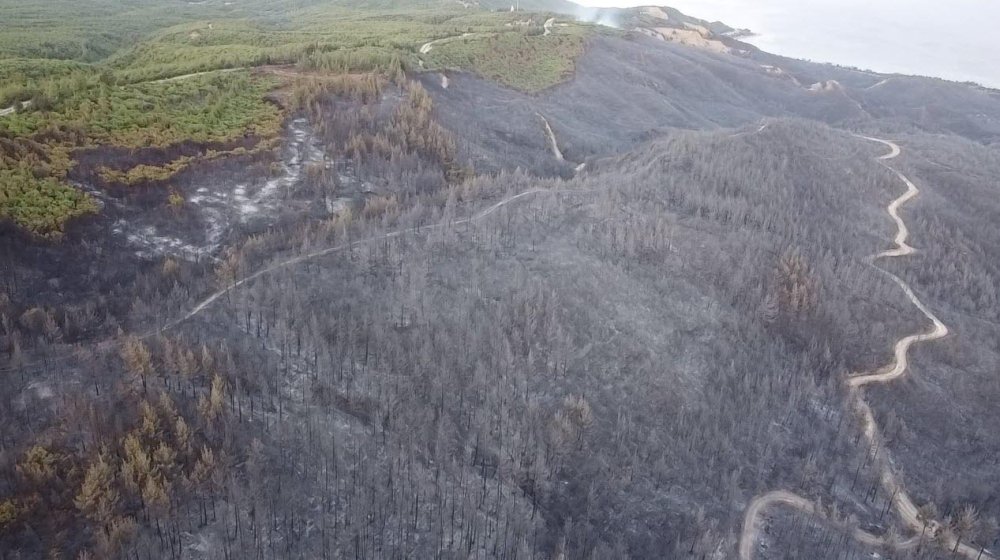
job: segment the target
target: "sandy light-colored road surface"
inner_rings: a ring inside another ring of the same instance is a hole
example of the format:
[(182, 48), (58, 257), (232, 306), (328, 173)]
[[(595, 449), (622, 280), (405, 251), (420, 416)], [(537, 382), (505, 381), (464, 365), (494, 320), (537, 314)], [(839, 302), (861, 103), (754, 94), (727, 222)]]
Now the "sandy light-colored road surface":
[[(17, 109), (17, 104), (6, 108), (0, 109), (0, 117), (4, 117), (15, 113)], [(22, 101), (21, 104), (21, 108), (27, 108), (31, 106), (31, 101)]]
[(472, 35), (472, 33), (463, 33), (460, 35), (452, 36), (439, 39), (428, 42), (422, 45), (419, 50), (419, 53), (423, 55), (429, 54), (432, 50), (434, 46), (448, 42), (456, 39), (463, 38), (467, 37)]
[(558, 145), (558, 142), (553, 130), (548, 121), (542, 114), (536, 113), (538, 117), (542, 120), (550, 145), (550, 149), (554, 157), (560, 161), (565, 161), (564, 157)]
[[(780, 505), (790, 507), (811, 515), (822, 515), (814, 503), (800, 496), (784, 491), (774, 491), (754, 498), (748, 507), (744, 520), (742, 535), (754, 535), (760, 529), (756, 524), (766, 509)], [(902, 541), (892, 541), (856, 528), (851, 531), (856, 540), (874, 547), (888, 546), (895, 549), (906, 549), (916, 547), (919, 543), (919, 537), (915, 537)], [(740, 553), (740, 558), (752, 558), (752, 549), (755, 539), (741, 538)]]
[[(894, 239), (895, 248), (879, 253), (872, 258), (872, 266), (893, 279), (903, 290), (907, 297), (933, 324), (928, 332), (905, 336), (894, 344), (894, 357), (891, 363), (872, 372), (850, 376), (847, 381), (854, 407), (862, 420), (865, 439), (869, 449), (883, 450), (876, 459), (881, 470), (880, 480), (885, 492), (893, 497), (893, 506), (902, 521), (915, 533), (936, 535), (940, 545), (970, 560), (995, 558), (991, 553), (963, 544), (956, 547), (956, 538), (949, 533), (940, 533), (942, 526), (937, 520), (929, 520), (925, 527), (918, 508), (897, 477), (885, 447), (871, 407), (864, 399), (862, 388), (870, 384), (891, 382), (903, 376), (908, 368), (908, 353), (913, 344), (936, 340), (947, 336), (949, 330), (919, 299), (910, 287), (899, 277), (876, 266), (874, 262), (881, 258), (899, 257), (912, 254), (915, 250), (906, 243), (910, 232), (898, 212), (902, 205), (918, 196), (920, 191), (908, 177), (886, 163), (902, 154), (900, 147), (893, 142), (877, 138), (855, 135), (859, 138), (885, 145), (891, 151), (878, 158), (879, 163), (891, 171), (906, 184), (908, 190), (888, 205), (887, 212), (897, 225), (897, 232)], [(808, 515), (825, 516), (811, 501), (786, 491), (779, 490), (756, 497), (749, 504), (745, 512), (739, 547), (740, 560), (751, 560), (760, 530), (759, 520), (767, 509), (773, 506), (787, 506)], [(919, 536), (900, 542), (891, 542), (855, 528), (852, 535), (862, 543), (874, 546), (887, 546), (898, 549), (919, 545)]]
[(892, 78), (890, 77), (882, 80), (864, 89), (869, 90), (875, 89), (884, 85), (888, 83)]

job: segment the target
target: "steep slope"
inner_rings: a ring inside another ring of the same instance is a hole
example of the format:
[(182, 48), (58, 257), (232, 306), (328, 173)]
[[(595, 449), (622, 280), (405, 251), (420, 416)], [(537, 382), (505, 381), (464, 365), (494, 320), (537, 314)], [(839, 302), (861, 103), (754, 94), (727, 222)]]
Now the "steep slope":
[[(948, 132), (987, 142), (999, 134), (992, 116), (1000, 113), (1000, 99), (994, 93), (976, 87), (911, 77), (913, 83), (900, 103), (891, 102), (894, 79), (879, 88), (868, 90), (872, 77), (852, 83), (850, 71), (784, 59), (767, 55), (765, 65), (757, 54), (747, 58), (657, 41), (640, 35), (631, 37), (598, 36), (590, 40), (571, 81), (530, 97), (461, 73), (449, 73), (449, 88), (442, 88), (436, 75), (426, 75), (424, 85), (439, 102), (441, 121), (462, 138), (463, 155), (483, 171), (522, 167), (546, 173), (566, 172), (573, 166), (559, 164), (546, 156), (544, 127), (540, 126), (536, 114), (545, 115), (556, 133), (565, 159), (577, 162), (622, 151), (673, 128), (698, 129), (739, 126), (768, 117), (799, 117), (857, 129), (916, 127), (933, 132)], [(845, 81), (827, 88), (810, 89), (807, 84), (837, 78)]]

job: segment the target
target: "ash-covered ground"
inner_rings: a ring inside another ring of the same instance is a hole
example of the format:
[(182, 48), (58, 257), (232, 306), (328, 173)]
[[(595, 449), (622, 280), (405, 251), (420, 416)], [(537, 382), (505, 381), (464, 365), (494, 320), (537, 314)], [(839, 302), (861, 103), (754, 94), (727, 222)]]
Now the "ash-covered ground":
[[(150, 509), (125, 553), (141, 557), (594, 558), (734, 558), (746, 506), (759, 493), (786, 488), (837, 511), (817, 518), (790, 509), (769, 512), (755, 551), (759, 558), (940, 557), (940, 548), (877, 550), (850, 541), (855, 527), (881, 536), (909, 531), (893, 514), (847, 395), (844, 377), (888, 362), (895, 341), (928, 325), (895, 283), (868, 265), (897, 233), (884, 208), (906, 189), (896, 174), (876, 161), (885, 149), (850, 132), (893, 138), (904, 151), (893, 164), (919, 184), (921, 195), (903, 210), (917, 254), (888, 263), (953, 330), (946, 339), (915, 347), (908, 376), (888, 386), (866, 389), (899, 475), (916, 501), (935, 504), (941, 520), (975, 506), (979, 521), (962, 541), (989, 547), (1000, 510), (996, 488), (998, 364), (996, 185), (1000, 110), (996, 92), (934, 80), (883, 76), (784, 59), (757, 52), (738, 58), (626, 35), (594, 38), (569, 82), (531, 97), (461, 73), (415, 75), (434, 103), (392, 84), (365, 101), (343, 95), (324, 95), (289, 119), (279, 155), (194, 167), (173, 182), (184, 204), (171, 206), (168, 188), (124, 192), (85, 184), (105, 204), (100, 214), (72, 225), (61, 245), (32, 243), (10, 230), (2, 236), (5, 308), (3, 370), (10, 385), (0, 441), (11, 450), (25, 430), (58, 432), (69, 441), (90, 443), (84, 429), (122, 430), (120, 418), (94, 413), (156, 401), (159, 437), (179, 437), (163, 418), (190, 418), (198, 443), (219, 453), (210, 476), (203, 451), (187, 451), (204, 484), (162, 510)], [(43, 551), (32, 532), (4, 536), (11, 550)], [(5, 490), (18, 480), (16, 461), (9, 461)]]

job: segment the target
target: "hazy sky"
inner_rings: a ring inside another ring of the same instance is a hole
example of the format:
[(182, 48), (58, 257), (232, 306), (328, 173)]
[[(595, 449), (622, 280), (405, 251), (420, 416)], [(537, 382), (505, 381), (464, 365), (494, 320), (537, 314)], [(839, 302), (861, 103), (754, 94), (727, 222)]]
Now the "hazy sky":
[(710, 20), (720, 20), (734, 27), (749, 28), (760, 35), (748, 41), (767, 51), (794, 57), (861, 67), (886, 72), (929, 75), (964, 81), (969, 80), (1000, 88), (1000, 0), (950, 0), (943, 2), (924, 0), (649, 0), (644, 2), (625, 0), (575, 0), (581, 4), (593, 6), (626, 6), (663, 4), (675, 7), (692, 16)]

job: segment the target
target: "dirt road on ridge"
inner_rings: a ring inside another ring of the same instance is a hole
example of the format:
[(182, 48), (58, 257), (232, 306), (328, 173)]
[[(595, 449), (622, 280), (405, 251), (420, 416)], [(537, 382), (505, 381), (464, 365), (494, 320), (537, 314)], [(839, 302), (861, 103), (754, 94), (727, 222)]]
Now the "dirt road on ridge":
[[(874, 371), (850, 376), (847, 381), (854, 407), (862, 418), (864, 436), (869, 449), (883, 450), (878, 462), (881, 469), (881, 483), (886, 493), (893, 496), (893, 505), (900, 518), (914, 532), (923, 534), (925, 527), (917, 506), (897, 478), (870, 406), (864, 399), (862, 388), (870, 384), (891, 382), (903, 376), (908, 368), (908, 353), (913, 344), (936, 340), (947, 336), (949, 330), (930, 310), (901, 278), (878, 267), (875, 263), (878, 259), (911, 255), (915, 250), (906, 243), (910, 232), (898, 212), (901, 206), (919, 195), (919, 190), (909, 178), (885, 162), (901, 155), (901, 148), (893, 142), (873, 137), (854, 135), (862, 139), (883, 144), (889, 148), (891, 152), (878, 157), (878, 162), (891, 171), (907, 185), (907, 191), (889, 204), (886, 210), (898, 227), (894, 240), (895, 248), (881, 252), (871, 258), (871, 265), (894, 280), (903, 290), (907, 297), (933, 324), (928, 332), (906, 336), (895, 343), (893, 362)], [(740, 560), (751, 560), (760, 529), (759, 519), (769, 507), (783, 505), (809, 515), (824, 516), (811, 501), (786, 491), (779, 490), (756, 497), (749, 504), (745, 512), (739, 547)], [(915, 537), (901, 542), (890, 542), (855, 528), (853, 535), (859, 542), (875, 546), (888, 546), (899, 549), (913, 547)], [(955, 552), (970, 560), (995, 558), (992, 554), (961, 543)], [(950, 551), (956, 548), (956, 538), (949, 534), (942, 534), (939, 543)], [(931, 519), (926, 526), (926, 533), (934, 536), (942, 527), (940, 522)]]

